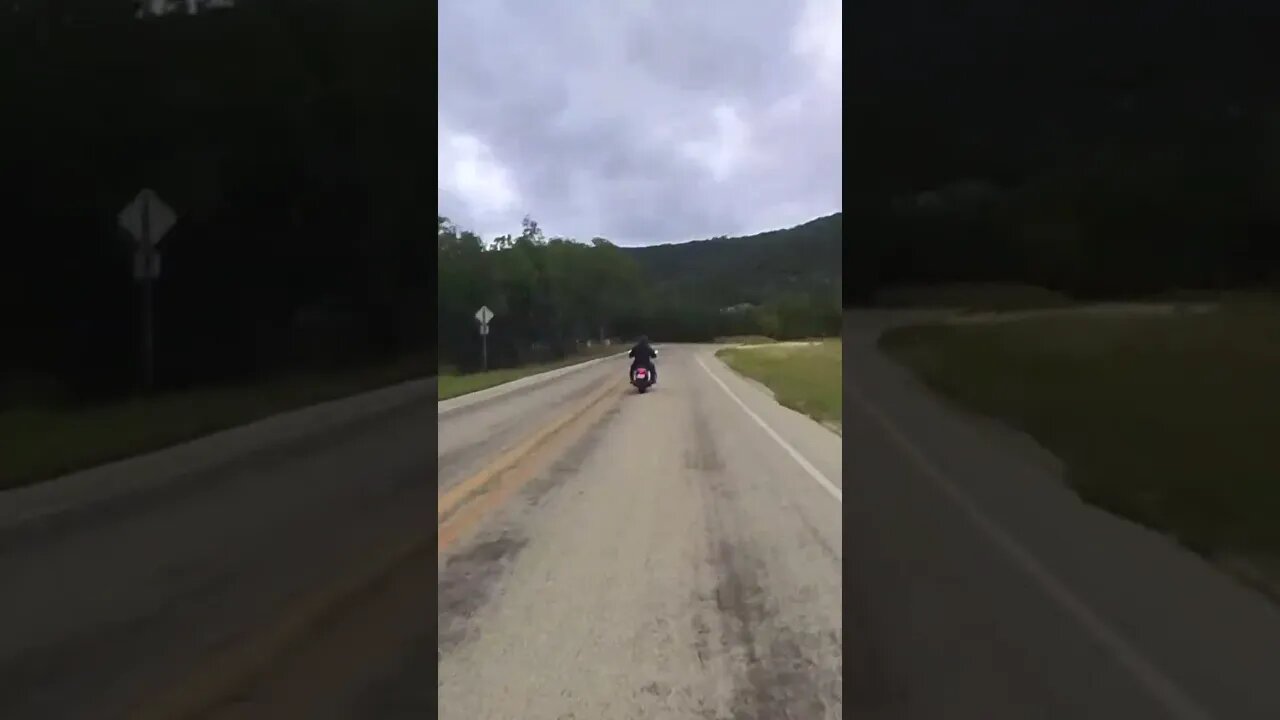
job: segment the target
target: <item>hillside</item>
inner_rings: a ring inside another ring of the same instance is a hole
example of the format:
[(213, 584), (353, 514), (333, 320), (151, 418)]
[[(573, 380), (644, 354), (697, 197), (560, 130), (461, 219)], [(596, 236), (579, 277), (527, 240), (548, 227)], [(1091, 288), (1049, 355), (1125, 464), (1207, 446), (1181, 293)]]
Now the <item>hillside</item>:
[(776, 230), (743, 237), (723, 237), (691, 242), (624, 249), (642, 268), (664, 297), (675, 297), (687, 302), (725, 307), (742, 303), (758, 304), (790, 293), (804, 293), (825, 289), (840, 293), (842, 268), (842, 213), (836, 213), (788, 229)]

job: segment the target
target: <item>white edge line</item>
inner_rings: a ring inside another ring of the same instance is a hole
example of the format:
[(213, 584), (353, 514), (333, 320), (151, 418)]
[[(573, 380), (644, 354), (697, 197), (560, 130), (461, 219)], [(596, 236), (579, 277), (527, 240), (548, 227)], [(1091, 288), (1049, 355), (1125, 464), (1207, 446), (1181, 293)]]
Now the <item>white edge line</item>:
[(863, 408), (905, 453), (993, 544), (1008, 555), (1021, 570), (1039, 584), (1044, 592), (1082, 627), (1097, 642), (1110, 650), (1117, 660), (1171, 715), (1179, 720), (1210, 720), (1213, 716), (1188, 696), (1182, 690), (1096, 614), (1028, 550), (980, 509), (976, 502), (938, 468), (917, 448), (885, 413), (875, 406), (855, 387), (846, 382), (845, 389), (853, 394)]
[(718, 386), (753, 420), (774, 440), (822, 487), (836, 500), (842, 504), (842, 490), (829, 481), (823, 474), (767, 424), (764, 420), (747, 406), (703, 361), (701, 357), (696, 357), (697, 362)]

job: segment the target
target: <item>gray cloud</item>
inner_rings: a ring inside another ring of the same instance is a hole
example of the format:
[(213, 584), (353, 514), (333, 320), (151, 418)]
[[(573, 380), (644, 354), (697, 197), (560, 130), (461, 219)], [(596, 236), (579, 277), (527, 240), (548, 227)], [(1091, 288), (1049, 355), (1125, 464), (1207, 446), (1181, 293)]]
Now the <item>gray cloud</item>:
[(667, 0), (444, 0), (440, 6), (440, 203), (442, 213), (486, 236), (518, 230), (520, 217), (531, 213), (548, 233), (584, 238), (601, 235), (625, 244), (680, 241), (722, 234), (746, 233), (795, 224), (841, 208), (841, 16), (839, 0), (702, 0), (690, 3)]

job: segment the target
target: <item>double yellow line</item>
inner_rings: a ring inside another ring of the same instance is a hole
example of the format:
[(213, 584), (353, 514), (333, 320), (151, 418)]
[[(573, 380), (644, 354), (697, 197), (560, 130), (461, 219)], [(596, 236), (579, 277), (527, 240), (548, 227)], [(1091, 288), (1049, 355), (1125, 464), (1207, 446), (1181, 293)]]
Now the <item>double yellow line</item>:
[[(534, 469), (528, 461), (540, 450), (554, 445), (559, 436), (573, 436), (566, 430), (585, 417), (594, 415), (593, 411), (602, 411), (606, 406), (606, 400), (620, 397), (619, 387), (623, 384), (621, 380), (611, 380), (594, 392), (583, 402), (576, 404), (568, 411), (515, 446), (503, 452), (482, 470), (440, 495), (438, 499), (438, 552), (443, 553), (461, 536), (474, 527), (482, 517), (530, 479)], [(480, 496), (484, 497), (484, 502), (476, 501)]]

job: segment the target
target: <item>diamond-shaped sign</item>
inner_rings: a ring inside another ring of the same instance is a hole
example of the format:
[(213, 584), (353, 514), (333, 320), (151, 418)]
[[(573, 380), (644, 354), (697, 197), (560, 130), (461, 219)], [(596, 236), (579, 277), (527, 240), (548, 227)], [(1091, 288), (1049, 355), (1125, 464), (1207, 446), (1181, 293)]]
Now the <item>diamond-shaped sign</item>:
[(486, 306), (482, 306), (475, 314), (476, 319), (483, 325), (487, 325), (494, 316), (493, 312)]
[(155, 246), (176, 223), (177, 214), (150, 189), (142, 189), (134, 199), (119, 212), (118, 219), (120, 226), (130, 233), (137, 242), (147, 242)]

